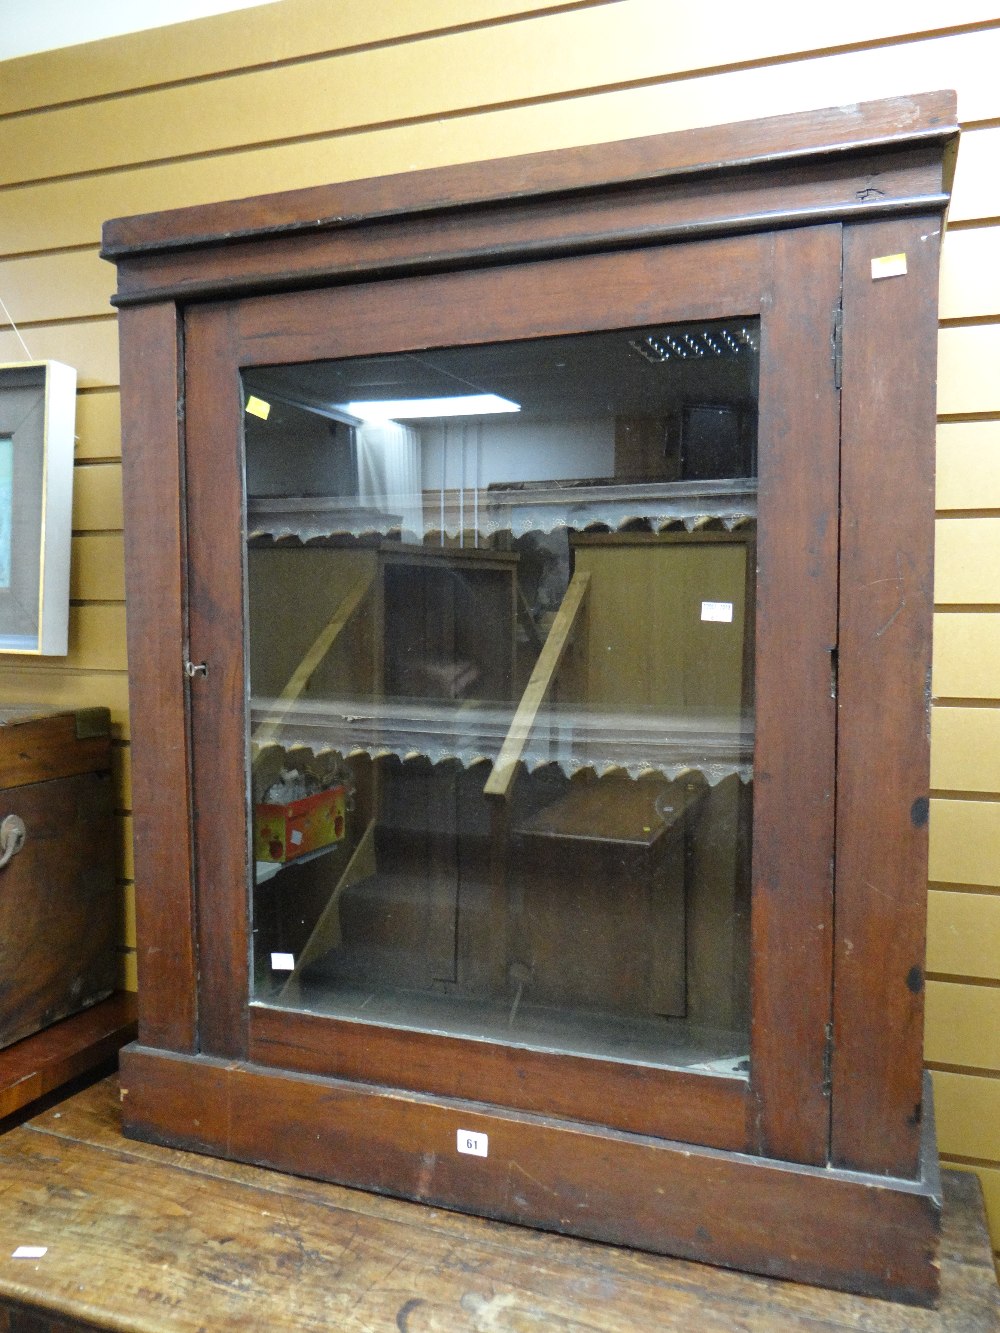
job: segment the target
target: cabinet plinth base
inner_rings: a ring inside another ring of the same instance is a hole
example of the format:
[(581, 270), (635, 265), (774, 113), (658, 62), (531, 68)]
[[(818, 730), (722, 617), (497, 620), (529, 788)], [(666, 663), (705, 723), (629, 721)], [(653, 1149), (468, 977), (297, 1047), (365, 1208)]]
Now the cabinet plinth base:
[[(809, 1167), (648, 1137), (476, 1103), (442, 1098), (133, 1045), (121, 1053), (123, 1127), (127, 1136), (251, 1163), (492, 1218), (763, 1274), (929, 1306), (938, 1298), (941, 1196), (931, 1114), (925, 1115), (921, 1178), (911, 1181), (830, 1168)], [(457, 1151), (458, 1132), (476, 1138), (481, 1155)]]

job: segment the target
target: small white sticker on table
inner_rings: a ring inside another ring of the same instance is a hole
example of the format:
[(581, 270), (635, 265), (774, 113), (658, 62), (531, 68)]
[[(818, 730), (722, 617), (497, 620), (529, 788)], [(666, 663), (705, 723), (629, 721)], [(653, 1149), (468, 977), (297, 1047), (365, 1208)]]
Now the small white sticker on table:
[(23, 1245), (16, 1248), (12, 1253), (12, 1258), (19, 1259), (38, 1259), (43, 1257), (47, 1252), (47, 1247)]
[(733, 603), (727, 602), (703, 601), (701, 605), (701, 620), (725, 623), (733, 623)]
[(294, 971), (295, 967), (295, 959), (293, 953), (277, 952), (271, 952), (271, 969), (274, 971)]
[(461, 1153), (483, 1157), (488, 1157), (488, 1135), (480, 1132), (473, 1132), (460, 1129), (457, 1132), (457, 1151)]

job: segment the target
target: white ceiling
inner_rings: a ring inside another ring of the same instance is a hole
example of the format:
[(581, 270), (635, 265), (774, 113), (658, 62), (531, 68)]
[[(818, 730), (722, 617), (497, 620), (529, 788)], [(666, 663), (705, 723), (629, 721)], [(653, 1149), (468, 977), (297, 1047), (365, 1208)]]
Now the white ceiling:
[(0, 60), (77, 44), (134, 31), (160, 27), (210, 15), (277, 1), (273, 0), (83, 0), (0, 0)]

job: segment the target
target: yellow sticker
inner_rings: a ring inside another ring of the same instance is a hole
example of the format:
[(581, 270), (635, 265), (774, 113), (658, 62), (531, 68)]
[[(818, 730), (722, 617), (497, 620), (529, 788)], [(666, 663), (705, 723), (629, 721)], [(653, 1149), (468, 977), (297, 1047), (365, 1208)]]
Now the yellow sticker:
[(266, 421), (270, 415), (271, 405), (267, 402), (254, 396), (250, 396), (247, 400), (245, 407), (245, 411)]
[(871, 259), (871, 275), (873, 280), (890, 277), (907, 275), (907, 258), (905, 253), (879, 257)]

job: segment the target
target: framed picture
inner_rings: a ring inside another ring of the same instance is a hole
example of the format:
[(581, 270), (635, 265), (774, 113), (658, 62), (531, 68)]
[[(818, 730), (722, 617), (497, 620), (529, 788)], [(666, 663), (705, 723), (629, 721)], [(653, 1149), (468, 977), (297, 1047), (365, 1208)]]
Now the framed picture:
[(50, 361), (0, 365), (0, 653), (60, 655), (67, 653), (76, 381), (76, 370), (66, 365)]

